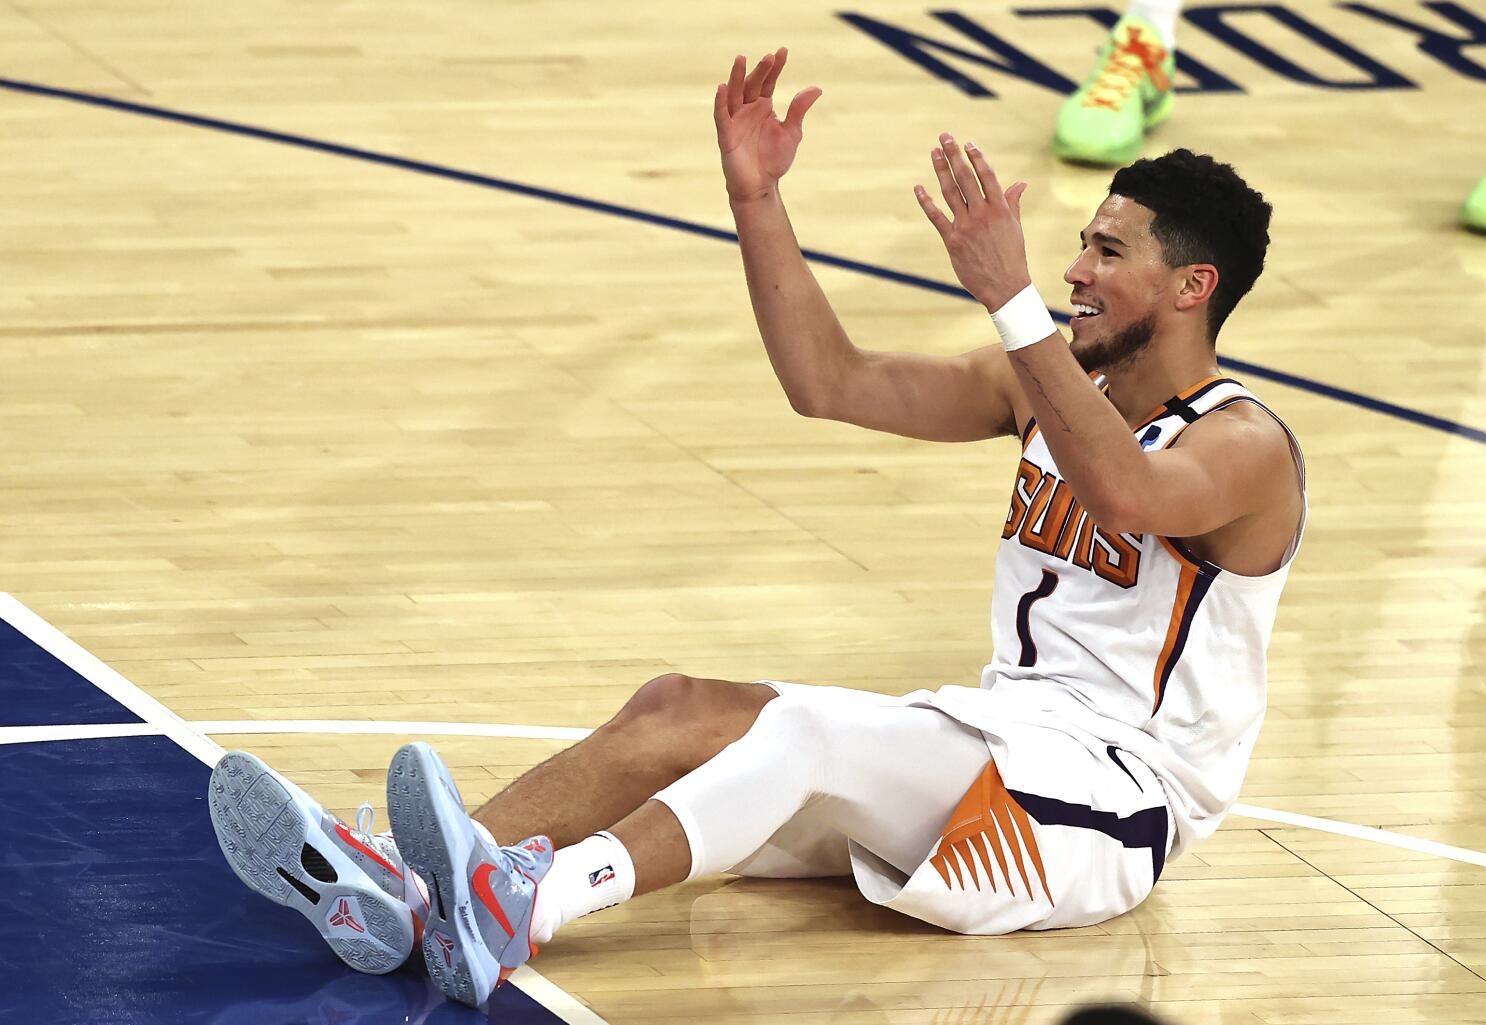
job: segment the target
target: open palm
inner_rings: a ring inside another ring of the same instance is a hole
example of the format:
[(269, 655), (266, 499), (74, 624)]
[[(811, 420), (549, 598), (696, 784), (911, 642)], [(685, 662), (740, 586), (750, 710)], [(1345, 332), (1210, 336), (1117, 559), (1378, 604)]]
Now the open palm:
[(772, 95), (787, 58), (787, 48), (780, 48), (777, 52), (766, 56), (747, 75), (745, 58), (740, 55), (735, 59), (729, 80), (718, 85), (713, 112), (729, 198), (736, 200), (754, 198), (767, 192), (790, 168), (802, 137), (802, 123), (806, 112), (823, 92), (817, 87), (808, 88), (795, 96), (783, 121), (774, 115)]

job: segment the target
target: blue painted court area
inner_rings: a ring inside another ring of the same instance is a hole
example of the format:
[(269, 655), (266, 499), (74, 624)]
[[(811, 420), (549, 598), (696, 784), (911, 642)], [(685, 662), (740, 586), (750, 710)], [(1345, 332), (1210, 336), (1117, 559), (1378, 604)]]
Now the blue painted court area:
[[(220, 857), (204, 799), (209, 767), (164, 735), (0, 744), (0, 963), (0, 1021), (20, 1023), (216, 1023), (220, 1025), (287, 1025), (291, 1023), (438, 1023), (474, 1025), (488, 1016), (447, 1001), (427, 980), (420, 963), (383, 977), (359, 975), (341, 965), (305, 919), (245, 889)], [(8, 726), (140, 721), (131, 713), (11, 625), (0, 621), (0, 722)], [(523, 1025), (555, 1025), (562, 1020), (510, 985), (489, 1005), (488, 1020)]]
[(0, 618), (0, 726), (28, 726), (78, 724), (139, 723), (140, 719), (35, 643), (13, 625)]

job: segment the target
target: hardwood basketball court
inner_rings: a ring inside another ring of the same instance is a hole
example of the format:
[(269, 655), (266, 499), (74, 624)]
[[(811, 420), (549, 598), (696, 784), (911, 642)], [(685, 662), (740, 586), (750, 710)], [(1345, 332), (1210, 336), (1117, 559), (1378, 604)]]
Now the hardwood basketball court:
[[(833, 258), (814, 268), (858, 346), (954, 354), (993, 338), (983, 310), (951, 294), (948, 261), (911, 195), (940, 130), (978, 142), (1003, 174), (1031, 180), (1023, 208), (1036, 281), (1062, 307), (1061, 275), (1109, 173), (1057, 165), (1048, 142), (1060, 95), (1031, 64), (984, 46), (986, 33), (1063, 79), (1081, 79), (1102, 31), (1094, 20), (982, 4), (947, 18), (898, 0), (859, 7), (517, 4), (197, 5), (37, 1), (0, 6), (0, 336), (6, 348), (3, 588), (224, 746), (252, 749), (344, 815), (380, 794), (388, 757), (410, 735), (317, 732), (307, 719), (593, 728), (655, 674), (791, 679), (895, 692), (974, 680), (990, 654), (987, 603), (1016, 444), (929, 445), (794, 416), (773, 378), (752, 324), (731, 229), (710, 124), (711, 93), (735, 54), (792, 48), (782, 91), (824, 87), (784, 192), (803, 245)], [(1459, 38), (1486, 8), (1392, 1), (1373, 6), (1296, 2), (1259, 12), (1195, 8), (1177, 42), (1204, 66), (1208, 91), (1184, 94), (1146, 153), (1183, 145), (1232, 161), (1276, 206), (1268, 269), (1219, 340), (1232, 372), (1283, 414), (1306, 448), (1312, 518), (1272, 642), (1269, 716), (1241, 798), (1250, 804), (1486, 851), (1486, 571), (1485, 239), (1455, 229), (1457, 206), (1486, 168), (1483, 50), (1420, 47), (1398, 18)], [(1181, 1023), (1478, 1022), (1486, 995), (1486, 868), (1354, 837), (1234, 814), (1214, 839), (1170, 866), (1144, 906), (1099, 928), (995, 938), (954, 937), (867, 904), (845, 883), (701, 880), (574, 924), (532, 966), (612, 1023), (1044, 1023), (1085, 1001), (1139, 999)], [(434, 737), (473, 804), (570, 741), (562, 738)], [(888, 43), (917, 35), (1020, 68), (1020, 75), (928, 48), (991, 97), (933, 73)], [(221, 732), (239, 720), (291, 720), (277, 732)]]

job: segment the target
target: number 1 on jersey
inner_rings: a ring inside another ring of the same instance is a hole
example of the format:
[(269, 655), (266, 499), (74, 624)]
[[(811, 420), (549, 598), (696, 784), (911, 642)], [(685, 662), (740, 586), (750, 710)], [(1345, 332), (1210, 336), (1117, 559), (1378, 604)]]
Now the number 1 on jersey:
[(1033, 604), (1039, 600), (1048, 597), (1055, 591), (1059, 581), (1058, 575), (1050, 570), (1044, 568), (1039, 584), (1034, 588), (1023, 595), (1019, 601), (1016, 616), (1016, 626), (1021, 645), (1021, 651), (1018, 665), (1022, 667), (1030, 667), (1035, 665), (1038, 657), (1038, 651), (1030, 630), (1030, 616)]

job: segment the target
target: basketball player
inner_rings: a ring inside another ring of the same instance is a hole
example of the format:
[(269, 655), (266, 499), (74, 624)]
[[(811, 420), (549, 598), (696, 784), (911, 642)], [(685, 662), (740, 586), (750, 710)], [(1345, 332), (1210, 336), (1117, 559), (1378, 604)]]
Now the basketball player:
[(1294, 437), (1254, 396), (1216, 369), (1214, 337), (1263, 267), (1270, 207), (1227, 166), (1182, 150), (1120, 171), (1080, 238), (1080, 250), (1065, 274), (1076, 314), (1066, 343), (1030, 281), (1018, 211), (1025, 182), (1003, 191), (983, 152), (943, 135), (931, 158), (944, 208), (920, 187), (917, 197), (967, 291), (985, 306), (1000, 340), (952, 358), (861, 350), (850, 341), (800, 253), (779, 192), (819, 89), (798, 93), (781, 122), (771, 100), (787, 55), (782, 48), (747, 73), (741, 56), (714, 98), (717, 135), (750, 294), (765, 349), (793, 407), (803, 414), (937, 442), (1019, 437), (1022, 450), (996, 564), (992, 658), (977, 687), (950, 686), (898, 696), (778, 682), (730, 682), (670, 674), (651, 680), (590, 737), (529, 772), (469, 817), (450, 773), (427, 744), (408, 744), (392, 759), (387, 794), (396, 848), (329, 818), (308, 796), (249, 755), (230, 754), (212, 776), (211, 809), (225, 853), (247, 883), (306, 914), (352, 966), (390, 971), (419, 939), (430, 974), (445, 993), (473, 1006), (571, 920), (646, 892), (717, 871), (778, 878), (851, 874), (867, 899), (956, 932), (985, 934), (1095, 924), (1134, 908), (1151, 890), (1167, 861), (1213, 831), (1237, 795), (1265, 708), (1265, 653), (1279, 596), (1305, 520), (1304, 474)]
[(1140, 156), (1144, 135), (1171, 116), (1175, 97), (1172, 80), (1175, 69), (1176, 22), (1181, 10), (1180, 0), (1131, 0), (1125, 13), (1113, 27), (1096, 60), (1095, 65), (1079, 89), (1062, 104), (1056, 121), (1053, 144), (1055, 155), (1064, 161), (1102, 166), (1123, 166)]

